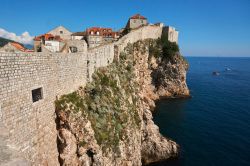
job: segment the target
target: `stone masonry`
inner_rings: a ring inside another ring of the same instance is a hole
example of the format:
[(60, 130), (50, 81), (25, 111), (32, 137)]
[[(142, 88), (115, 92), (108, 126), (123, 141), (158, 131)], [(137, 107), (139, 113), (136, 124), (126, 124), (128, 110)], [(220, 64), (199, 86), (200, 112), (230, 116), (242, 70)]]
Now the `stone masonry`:
[[(55, 119), (55, 110), (54, 101), (60, 96), (77, 90), (80, 86), (84, 86), (86, 82), (91, 81), (91, 76), (95, 69), (109, 65), (113, 60), (123, 49), (129, 42), (131, 43), (148, 38), (155, 39), (161, 37), (162, 26), (150, 25), (132, 31), (123, 37), (118, 41), (91, 49), (84, 53), (74, 53), (70, 54), (62, 53), (12, 53), (0, 52), (0, 119), (7, 131), (8, 139), (8, 146), (13, 148), (20, 153), (20, 155), (34, 165), (50, 165), (54, 166), (59, 165), (58, 159), (57, 142), (57, 133)], [(42, 99), (36, 102), (32, 101), (32, 90), (42, 87)]]

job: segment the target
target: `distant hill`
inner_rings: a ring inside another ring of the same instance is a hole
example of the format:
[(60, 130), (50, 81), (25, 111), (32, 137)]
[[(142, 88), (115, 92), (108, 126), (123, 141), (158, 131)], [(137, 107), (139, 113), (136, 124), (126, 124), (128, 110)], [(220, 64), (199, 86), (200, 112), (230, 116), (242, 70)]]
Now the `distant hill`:
[(0, 37), (0, 47), (2, 47), (8, 43), (11, 42), (15, 42), (15, 41), (7, 39)]
[[(0, 47), (2, 47), (10, 42), (14, 42), (19, 43), (15, 41), (8, 39), (7, 39), (0, 37)], [(24, 44), (18, 43), (20, 44), (29, 49), (33, 49), (33, 45), (29, 44)]]

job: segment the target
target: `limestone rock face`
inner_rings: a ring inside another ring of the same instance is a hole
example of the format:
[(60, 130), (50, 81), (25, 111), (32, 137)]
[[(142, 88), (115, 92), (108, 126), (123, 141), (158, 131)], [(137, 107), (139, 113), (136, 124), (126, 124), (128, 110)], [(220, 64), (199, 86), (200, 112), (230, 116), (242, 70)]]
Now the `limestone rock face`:
[(145, 164), (156, 162), (170, 158), (174, 158), (178, 156), (179, 150), (179, 146), (173, 141), (162, 136), (159, 132), (159, 128), (154, 123), (152, 119), (152, 115), (150, 110), (145, 110), (144, 113), (143, 117), (144, 121), (144, 127), (142, 131), (142, 154), (141, 152), (142, 158), (142, 162)]
[[(139, 83), (140, 91), (139, 95), (142, 100), (141, 108), (142, 110), (142, 128), (141, 130), (142, 134), (141, 157), (142, 163), (146, 164), (159, 161), (164, 160), (171, 158), (177, 157), (179, 152), (179, 146), (175, 142), (168, 139), (164, 137), (160, 134), (158, 126), (154, 124), (151, 111), (153, 111), (155, 106), (155, 100), (160, 99), (158, 98), (162, 96), (159, 93), (158, 87), (154, 82), (154, 76), (156, 71), (162, 74), (155, 78), (159, 78), (159, 86), (164, 87), (166, 91), (170, 91), (169, 87), (165, 87), (166, 83), (162, 85), (160, 78), (168, 77), (170, 78), (173, 76), (169, 76), (170, 73), (164, 71), (166, 61), (161, 62), (161, 61), (153, 56), (149, 55), (148, 47), (147, 46), (148, 41), (143, 41), (133, 44), (133, 55), (135, 63), (135, 71), (137, 71), (137, 82)], [(176, 77), (171, 79), (174, 83)], [(180, 74), (177, 70), (176, 75)], [(179, 90), (183, 87), (178, 87)], [(187, 71), (183, 67), (184, 71)], [(172, 90), (175, 92), (175, 89)], [(169, 80), (165, 80), (166, 82)], [(175, 85), (176, 87), (179, 85)], [(171, 64), (171, 62), (168, 63)]]
[(155, 85), (157, 89), (157, 94), (161, 97), (189, 97), (190, 93), (186, 83), (186, 72), (188, 68), (188, 65), (181, 55), (177, 54), (175, 55), (174, 55), (172, 59), (167, 61), (168, 60), (161, 60), (157, 68), (154, 68), (153, 73), (153, 80)]
[(56, 102), (56, 107), (58, 135), (59, 160), (61, 165), (106, 166), (138, 166), (172, 158), (177, 157), (179, 153), (179, 148), (178, 144), (160, 134), (158, 126), (155, 125), (152, 119), (152, 112), (155, 107), (155, 101), (163, 96), (172, 97), (190, 95), (186, 83), (186, 71), (188, 66), (180, 55), (175, 55), (173, 59), (169, 60), (157, 58), (149, 54), (148, 41), (140, 41), (128, 45), (120, 56), (120, 61), (116, 62), (105, 68), (100, 69), (95, 72), (91, 83), (87, 84), (85, 88), (81, 88), (76, 92), (63, 96), (60, 100)]

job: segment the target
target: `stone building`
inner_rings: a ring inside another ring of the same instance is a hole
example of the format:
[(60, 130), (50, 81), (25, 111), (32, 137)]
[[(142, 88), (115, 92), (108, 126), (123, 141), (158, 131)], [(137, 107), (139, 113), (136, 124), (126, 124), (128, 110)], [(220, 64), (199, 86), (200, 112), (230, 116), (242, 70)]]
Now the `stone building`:
[(128, 23), (127, 21), (126, 29), (133, 29), (138, 28), (140, 27), (148, 24), (147, 18), (139, 14), (137, 14), (129, 18)]
[(66, 40), (65, 43), (64, 47), (60, 50), (60, 52), (65, 53), (86, 53), (87, 51), (87, 44), (85, 40)]
[(168, 37), (168, 40), (171, 42), (176, 42), (178, 45), (178, 37), (179, 33), (175, 28), (170, 26), (167, 26), (163, 28), (163, 33), (167, 33)]
[(54, 29), (46, 33), (51, 34), (55, 36), (60, 36), (60, 38), (64, 40), (68, 40), (72, 38), (71, 37), (72, 32), (69, 31), (69, 30), (62, 26), (59, 26)]
[(5, 52), (33, 52), (35, 51), (26, 48), (22, 45), (20, 43), (10, 42), (9, 43), (0, 48), (0, 51)]
[(61, 36), (55, 36), (51, 34), (43, 34), (45, 35), (41, 35), (34, 38), (34, 51), (37, 52), (47, 52), (43, 49), (45, 49), (50, 52), (59, 52), (64, 45), (65, 44), (61, 38), (59, 37)]
[(84, 39), (86, 35), (86, 33), (84, 32), (76, 32), (71, 34), (71, 39), (74, 40), (84, 40)]
[(86, 39), (88, 43), (89, 47), (90, 48), (98, 46), (104, 43), (106, 43), (114, 41), (118, 39), (119, 38), (119, 34), (118, 32), (114, 32), (111, 28), (92, 27), (93, 28), (88, 28), (86, 31)]

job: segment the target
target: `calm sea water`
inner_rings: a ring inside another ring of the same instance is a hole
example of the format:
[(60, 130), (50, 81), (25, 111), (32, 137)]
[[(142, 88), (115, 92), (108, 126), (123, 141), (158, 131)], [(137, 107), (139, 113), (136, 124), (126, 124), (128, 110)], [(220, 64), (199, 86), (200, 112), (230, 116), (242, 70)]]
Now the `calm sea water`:
[[(181, 155), (178, 160), (157, 164), (157, 166), (164, 165), (177, 166), (175, 165), (186, 166), (241, 166), (250, 165), (250, 58), (187, 58), (190, 64), (190, 68), (187, 77), (187, 82), (190, 89), (192, 97), (191, 99), (171, 100), (162, 100), (158, 102), (154, 118), (155, 123), (159, 126), (162, 134), (176, 141), (181, 145)], [(212, 75), (212, 71), (219, 71), (221, 75), (217, 76)]]

